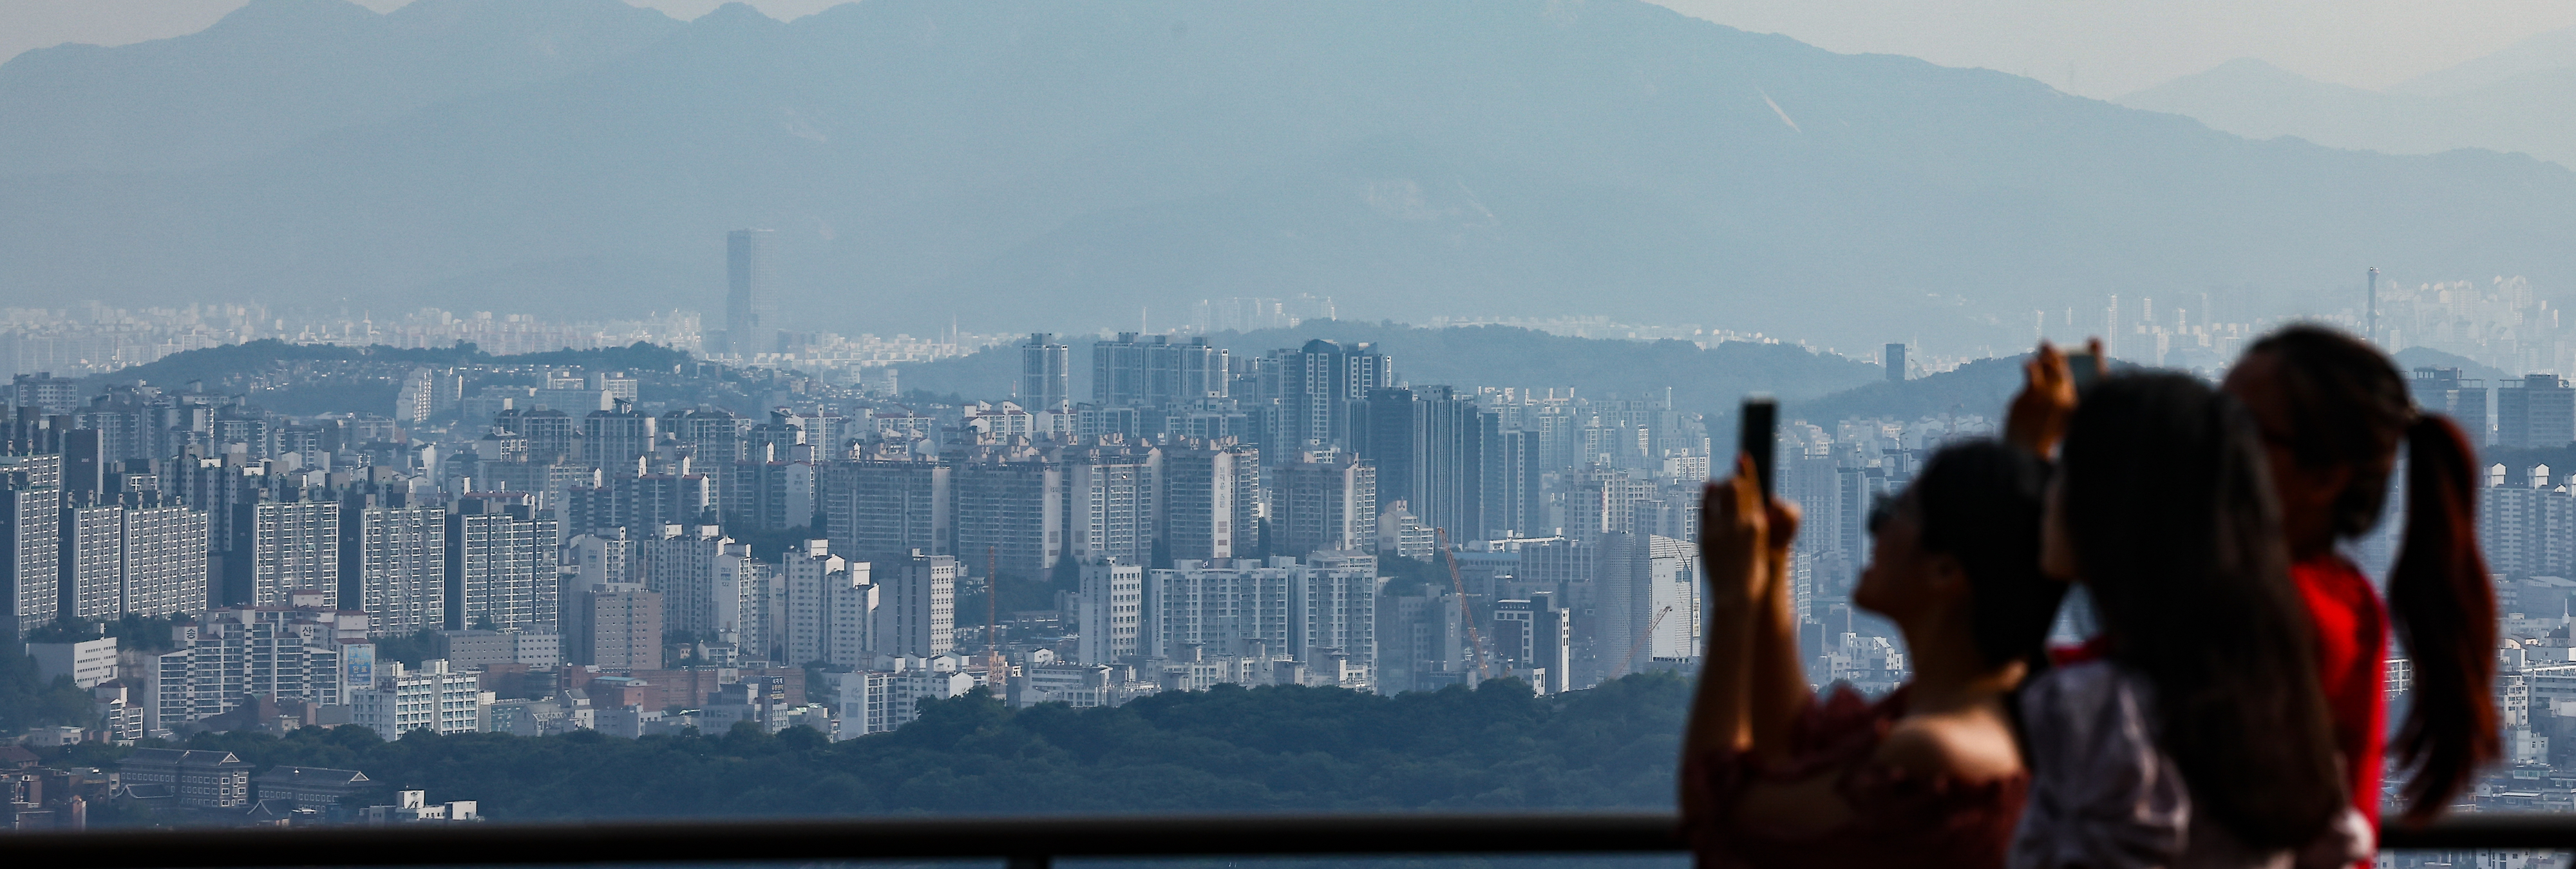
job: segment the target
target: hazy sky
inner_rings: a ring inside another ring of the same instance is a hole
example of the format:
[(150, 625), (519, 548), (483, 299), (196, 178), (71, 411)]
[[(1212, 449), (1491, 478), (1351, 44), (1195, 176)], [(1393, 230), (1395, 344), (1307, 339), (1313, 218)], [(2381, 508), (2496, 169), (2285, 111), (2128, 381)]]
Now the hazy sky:
[[(2104, 97), (2123, 94), (2238, 57), (2257, 57), (2320, 80), (2376, 89), (2492, 52), (2528, 36), (2576, 25), (2576, 3), (2568, 0), (1831, 0), (1658, 0), (1685, 12), (1748, 30), (1782, 33), (1834, 51), (1901, 53), (1953, 66), (1981, 66), (2034, 77), (2075, 93)], [(118, 44), (193, 33), (242, 4), (245, 0), (0, 0), (0, 57), (63, 42)], [(751, 0), (763, 12), (784, 20), (826, 8), (840, 0)], [(721, 0), (628, 0), (682, 18), (693, 18), (718, 6)], [(354, 0), (381, 12), (408, 0)]]

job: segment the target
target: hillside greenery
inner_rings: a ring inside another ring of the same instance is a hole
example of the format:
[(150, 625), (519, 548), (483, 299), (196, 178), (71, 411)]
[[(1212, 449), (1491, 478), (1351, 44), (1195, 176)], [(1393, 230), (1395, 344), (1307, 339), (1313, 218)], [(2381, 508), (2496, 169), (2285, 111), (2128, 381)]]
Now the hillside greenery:
[[(248, 733), (199, 735), (184, 747), (231, 751), (260, 768), (290, 764), (361, 770), (385, 789), (426, 789), (433, 800), (473, 799), (494, 820), (562, 820), (599, 818), (978, 813), (1321, 811), (1660, 808), (1671, 804), (1675, 756), (1687, 705), (1687, 683), (1669, 674), (1632, 675), (1590, 690), (1538, 697), (1516, 680), (1386, 697), (1333, 688), (1222, 686), (1211, 691), (1160, 694), (1114, 708), (1075, 709), (1055, 703), (1016, 711), (982, 692), (926, 704), (921, 718), (895, 732), (836, 743), (802, 727), (769, 736), (746, 724), (722, 734), (620, 738), (593, 732), (534, 738), (498, 734), (412, 735), (387, 743), (363, 727), (305, 728), (283, 737)], [(104, 766), (128, 750), (92, 744), (63, 750), (57, 761)]]

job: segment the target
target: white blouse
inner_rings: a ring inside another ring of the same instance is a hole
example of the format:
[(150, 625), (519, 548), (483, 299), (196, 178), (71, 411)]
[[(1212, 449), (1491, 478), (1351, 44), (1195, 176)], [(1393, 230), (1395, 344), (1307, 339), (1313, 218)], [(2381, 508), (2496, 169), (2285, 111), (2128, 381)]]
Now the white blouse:
[(2010, 869), (2335, 869), (2373, 856), (2374, 838), (2366, 819), (2351, 806), (2317, 842), (2299, 849), (2254, 850), (2242, 845), (2213, 818), (2197, 810), (2178, 768), (2154, 741), (2154, 696), (2149, 682), (2108, 662), (2094, 661), (2053, 669), (2025, 687), (2019, 706), (2029, 746), (2032, 775), (2026, 805), (2008, 854)]

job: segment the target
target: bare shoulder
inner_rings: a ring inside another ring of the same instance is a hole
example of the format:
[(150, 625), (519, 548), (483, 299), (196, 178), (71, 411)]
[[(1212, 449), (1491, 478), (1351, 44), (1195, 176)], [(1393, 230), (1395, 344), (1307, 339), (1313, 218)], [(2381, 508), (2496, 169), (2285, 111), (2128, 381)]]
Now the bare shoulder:
[(2008, 721), (1998, 712), (1969, 710), (1908, 716), (1895, 723), (1877, 750), (1876, 760), (1922, 777), (1948, 776), (1971, 784), (1997, 780), (2021, 773), (2025, 768)]

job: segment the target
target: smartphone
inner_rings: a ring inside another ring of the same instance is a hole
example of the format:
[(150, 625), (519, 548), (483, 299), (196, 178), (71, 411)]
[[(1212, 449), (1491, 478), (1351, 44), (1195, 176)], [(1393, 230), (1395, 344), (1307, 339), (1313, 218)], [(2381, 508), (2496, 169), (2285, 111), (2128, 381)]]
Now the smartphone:
[(1748, 396), (1743, 402), (1740, 413), (1739, 449), (1751, 457), (1759, 486), (1766, 495), (1776, 492), (1774, 469), (1777, 434), (1777, 401), (1768, 394), (1757, 393)]
[(2092, 352), (2074, 352), (2066, 354), (2065, 360), (2068, 366), (2072, 381), (2079, 393), (2088, 390), (2098, 381), (2100, 372), (2100, 363)]

